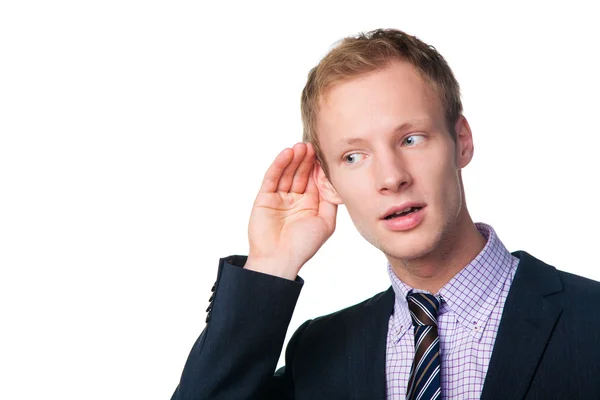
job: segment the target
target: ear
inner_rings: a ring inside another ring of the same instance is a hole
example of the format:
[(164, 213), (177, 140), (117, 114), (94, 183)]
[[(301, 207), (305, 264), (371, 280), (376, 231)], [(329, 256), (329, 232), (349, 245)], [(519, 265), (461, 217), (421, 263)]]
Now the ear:
[(456, 155), (455, 153), (457, 168), (462, 169), (468, 165), (473, 157), (474, 153), (474, 147), (471, 129), (467, 120), (462, 114), (458, 119), (455, 126), (456, 138)]
[(341, 198), (325, 173), (320, 163), (321, 162), (316, 162), (313, 171), (313, 178), (317, 185), (319, 191), (319, 195), (323, 198), (330, 203), (337, 205), (344, 204)]

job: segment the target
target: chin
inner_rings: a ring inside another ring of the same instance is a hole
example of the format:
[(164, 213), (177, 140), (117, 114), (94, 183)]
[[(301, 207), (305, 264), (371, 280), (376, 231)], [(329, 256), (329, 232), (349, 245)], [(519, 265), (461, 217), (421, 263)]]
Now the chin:
[(435, 249), (441, 238), (437, 234), (438, 230), (432, 228), (426, 224), (422, 224), (409, 231), (403, 232), (392, 232), (385, 230), (379, 230), (379, 227), (367, 227), (366, 224), (361, 224), (354, 221), (358, 232), (370, 243), (384, 253), (387, 257), (402, 260), (409, 260), (418, 259), (427, 255)]
[(422, 234), (410, 235), (404, 237), (386, 238), (389, 240), (378, 242), (382, 245), (379, 248), (387, 257), (407, 261), (421, 258), (426, 256), (432, 252), (436, 247), (437, 239), (431, 235), (426, 235)]
[(403, 249), (405, 248), (400, 249), (396, 247), (394, 248), (385, 248), (381, 249), (387, 257), (400, 260), (408, 261), (422, 258), (431, 252), (432, 248), (428, 246), (414, 246), (416, 247), (409, 248)]

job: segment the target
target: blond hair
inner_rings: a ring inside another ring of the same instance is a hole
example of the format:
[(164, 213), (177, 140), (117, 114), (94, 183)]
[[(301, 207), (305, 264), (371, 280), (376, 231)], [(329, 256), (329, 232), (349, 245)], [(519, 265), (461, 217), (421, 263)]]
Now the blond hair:
[(328, 170), (323, 158), (316, 129), (316, 120), (320, 102), (326, 90), (334, 85), (362, 74), (385, 68), (394, 60), (406, 61), (413, 65), (417, 72), (428, 82), (439, 97), (444, 108), (447, 126), (452, 139), (456, 142), (455, 124), (462, 112), (459, 85), (446, 61), (436, 49), (415, 37), (397, 29), (379, 29), (343, 39), (309, 72), (307, 82), (302, 92), (301, 101), (301, 110), (303, 125), (303, 141), (312, 144), (316, 151), (318, 159), (327, 175)]

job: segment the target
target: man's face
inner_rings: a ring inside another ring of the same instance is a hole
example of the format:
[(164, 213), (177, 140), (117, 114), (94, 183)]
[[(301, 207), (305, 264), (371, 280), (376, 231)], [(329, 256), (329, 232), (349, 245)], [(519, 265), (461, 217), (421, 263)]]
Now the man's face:
[[(443, 252), (446, 245), (464, 229), (464, 218), (470, 219), (464, 205), (460, 169), (468, 164), (472, 156), (471, 132), (462, 116), (456, 126), (460, 136), (456, 146), (449, 133), (440, 99), (409, 63), (397, 61), (384, 70), (376, 71), (333, 86), (326, 94), (321, 104), (317, 124), (322, 152), (329, 169), (330, 179), (325, 178), (322, 168), (317, 170), (319, 186), (322, 194), (331, 202), (345, 205), (356, 227), (363, 237), (386, 254), (392, 264), (424, 257), (436, 250)], [(402, 222), (385, 219), (391, 208), (401, 206), (409, 201), (425, 205), (419, 212), (419, 222), (413, 227), (405, 229), (400, 226)]]

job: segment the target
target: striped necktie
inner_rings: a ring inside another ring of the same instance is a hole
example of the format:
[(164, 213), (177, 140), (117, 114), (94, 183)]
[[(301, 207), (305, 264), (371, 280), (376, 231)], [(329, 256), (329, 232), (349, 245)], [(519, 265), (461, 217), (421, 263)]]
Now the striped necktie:
[(408, 304), (414, 327), (415, 343), (415, 355), (407, 388), (407, 400), (423, 400), (438, 399), (441, 397), (439, 340), (437, 326), (437, 315), (439, 307), (439, 302), (434, 295), (422, 293), (414, 293), (410, 292), (407, 297)]

